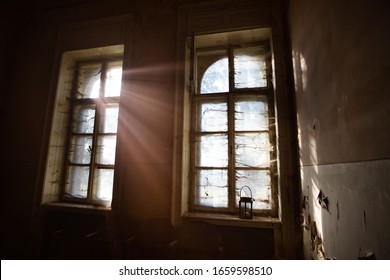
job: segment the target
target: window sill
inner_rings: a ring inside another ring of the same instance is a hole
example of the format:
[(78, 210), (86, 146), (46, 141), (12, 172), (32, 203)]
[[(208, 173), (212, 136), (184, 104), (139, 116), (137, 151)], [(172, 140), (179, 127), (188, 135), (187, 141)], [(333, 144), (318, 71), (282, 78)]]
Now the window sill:
[(281, 226), (281, 220), (277, 218), (267, 217), (255, 217), (252, 219), (242, 219), (230, 215), (216, 214), (194, 213), (186, 213), (182, 215), (182, 219), (189, 220), (201, 220), (206, 221), (212, 224), (218, 225), (231, 226), (243, 227), (264, 228), (268, 228), (272, 229)]
[(103, 214), (108, 213), (111, 211), (111, 207), (107, 207), (91, 205), (80, 204), (64, 202), (49, 202), (51, 203), (46, 203), (42, 205), (43, 209), (47, 210), (69, 212), (77, 212), (90, 213)]

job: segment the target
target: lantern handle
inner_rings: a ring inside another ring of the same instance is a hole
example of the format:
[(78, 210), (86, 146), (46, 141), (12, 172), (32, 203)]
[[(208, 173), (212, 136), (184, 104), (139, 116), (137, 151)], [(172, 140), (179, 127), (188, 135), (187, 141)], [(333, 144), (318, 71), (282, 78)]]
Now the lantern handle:
[(245, 188), (249, 189), (251, 197), (250, 197), (253, 201), (252, 193), (251, 189), (247, 186), (243, 186), (240, 190), (240, 198), (242, 197), (241, 193), (242, 195), (242, 190)]

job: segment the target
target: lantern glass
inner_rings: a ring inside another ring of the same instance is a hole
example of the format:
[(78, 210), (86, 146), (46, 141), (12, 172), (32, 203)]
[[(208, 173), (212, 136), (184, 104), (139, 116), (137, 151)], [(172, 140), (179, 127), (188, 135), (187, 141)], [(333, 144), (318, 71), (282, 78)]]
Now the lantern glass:
[(242, 219), (252, 219), (253, 217), (253, 199), (250, 197), (241, 197), (239, 201), (239, 217)]

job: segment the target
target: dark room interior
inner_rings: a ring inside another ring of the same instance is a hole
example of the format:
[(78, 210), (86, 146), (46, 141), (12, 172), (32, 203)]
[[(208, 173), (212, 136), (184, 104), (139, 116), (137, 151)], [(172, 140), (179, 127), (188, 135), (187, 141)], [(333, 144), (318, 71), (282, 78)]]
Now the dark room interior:
[(2, 202), (1, 259), (122, 259), (325, 260), (390, 259), (390, 114), (390, 6), (387, 1), (335, 0), (7, 0), (1, 5), (0, 84), (0, 107)]

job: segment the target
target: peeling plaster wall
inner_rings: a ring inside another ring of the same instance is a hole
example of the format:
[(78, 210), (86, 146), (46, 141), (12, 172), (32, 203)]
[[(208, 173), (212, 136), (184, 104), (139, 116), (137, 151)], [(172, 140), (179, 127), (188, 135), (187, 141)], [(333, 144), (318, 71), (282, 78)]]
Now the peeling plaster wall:
[[(390, 70), (390, 41), (388, 33), (390, 6), (384, 1), (325, 1), (291, 0), (289, 4), (289, 21), (294, 73), (300, 152), (302, 191), (302, 225), (304, 229), (304, 251), (306, 259), (319, 258), (356, 259), (372, 251), (378, 259), (390, 259), (390, 225), (387, 218), (390, 213)], [(320, 190), (324, 199), (321, 207), (318, 197)]]

